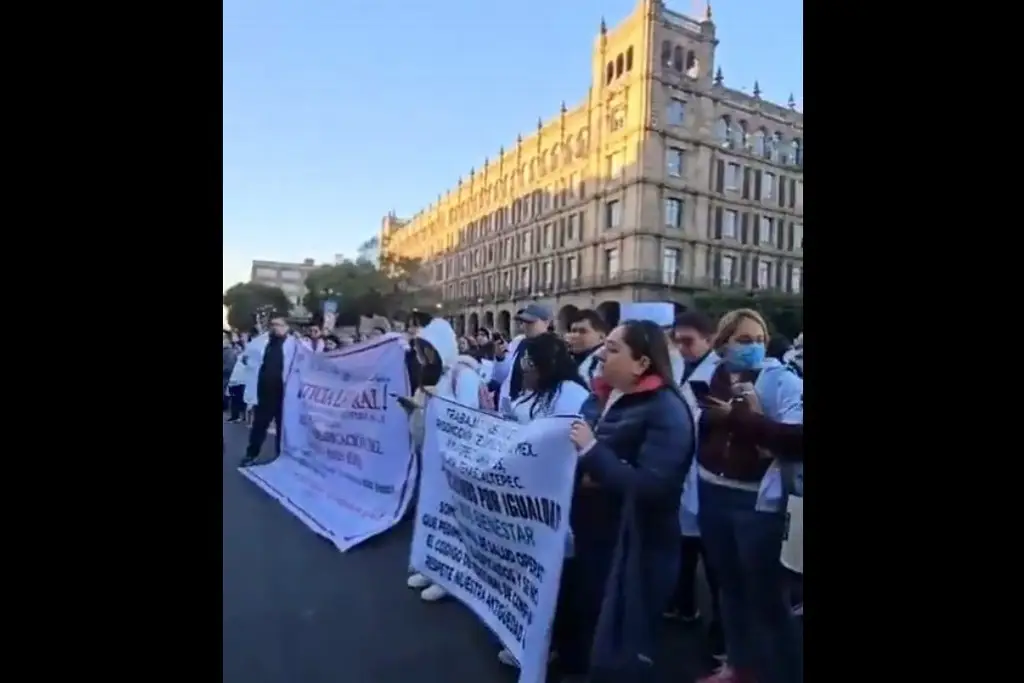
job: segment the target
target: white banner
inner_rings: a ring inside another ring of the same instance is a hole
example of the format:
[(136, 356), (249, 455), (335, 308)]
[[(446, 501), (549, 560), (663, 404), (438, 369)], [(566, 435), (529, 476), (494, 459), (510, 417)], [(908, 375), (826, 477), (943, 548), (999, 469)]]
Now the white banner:
[(285, 389), (281, 456), (268, 464), (240, 469), (241, 473), (281, 503), (319, 535), (325, 536), (343, 551), (394, 526), (402, 517), (414, 493), (416, 459), (411, 455), (407, 415), (393, 395), (409, 395), (404, 351), (399, 334), (394, 334), (333, 353), (314, 353), (300, 344)]
[(546, 673), (550, 637), (567, 537), (577, 455), (568, 437), (573, 417), (542, 418), (524, 426), (435, 397), (428, 402), (420, 491), (411, 554), (411, 566), (447, 590), (476, 613), (521, 663), (520, 683), (542, 683)]

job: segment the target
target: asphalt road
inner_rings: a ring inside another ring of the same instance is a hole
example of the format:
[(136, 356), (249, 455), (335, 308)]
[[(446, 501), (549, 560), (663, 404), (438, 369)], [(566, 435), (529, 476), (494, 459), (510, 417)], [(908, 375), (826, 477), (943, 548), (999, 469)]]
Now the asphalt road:
[[(498, 644), (470, 611), (453, 600), (428, 605), (404, 585), (412, 527), (408, 522), (344, 554), (309, 530), (303, 523), (235, 471), (235, 464), (244, 452), (248, 431), (242, 425), (224, 425), (225, 451), (223, 473), (223, 683), (442, 683), (515, 682), (517, 673), (497, 663)], [(660, 680), (687, 683), (701, 673), (698, 653), (698, 635), (679, 627), (670, 629), (659, 657)], [(272, 457), (274, 440), (268, 437), (263, 458)]]

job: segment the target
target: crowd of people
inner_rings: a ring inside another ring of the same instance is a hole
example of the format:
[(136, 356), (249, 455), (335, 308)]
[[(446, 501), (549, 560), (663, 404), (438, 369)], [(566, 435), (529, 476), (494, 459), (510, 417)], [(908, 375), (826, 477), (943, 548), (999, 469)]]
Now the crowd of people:
[[(779, 557), (787, 531), (787, 505), (802, 495), (803, 346), (801, 334), (793, 345), (771, 336), (764, 318), (754, 309), (736, 309), (714, 322), (695, 310), (675, 315), (672, 304), (622, 304), (620, 321), (608, 321), (593, 309), (580, 311), (564, 334), (556, 334), (550, 309), (534, 302), (516, 313), (519, 334), (512, 338), (484, 328), (460, 337), (446, 320), (415, 312), (406, 323), (411, 396), (401, 402), (410, 413), (412, 444), (421, 449), (425, 430), (422, 410), (432, 396), (442, 396), (471, 408), (490, 410), (521, 423), (549, 415), (582, 415), (570, 432), (579, 457), (562, 580), (551, 636), (551, 659), (570, 681), (587, 677), (593, 637), (625, 505), (633, 505), (642, 532), (643, 580), (632, 589), (643, 592), (650, 610), (646, 665), (653, 666), (658, 631), (671, 621), (691, 628), (704, 624), (708, 683), (798, 683), (802, 681), (801, 566), (784, 566)], [(266, 334), (224, 335), (224, 386), (229, 398), (229, 421), (243, 420), (246, 405), (253, 406), (250, 444), (241, 465), (252, 464), (273, 421), (279, 425), (285, 373), (297, 343), (325, 352), (345, 344), (313, 325), (301, 336), (291, 335), (283, 318), (273, 318)], [(446, 590), (415, 572), (406, 581), (429, 603), (446, 598)], [(697, 597), (698, 564), (702, 564), (711, 595), (710, 614), (700, 614)], [(498, 659), (509, 666), (518, 666), (510, 652), (501, 649)]]

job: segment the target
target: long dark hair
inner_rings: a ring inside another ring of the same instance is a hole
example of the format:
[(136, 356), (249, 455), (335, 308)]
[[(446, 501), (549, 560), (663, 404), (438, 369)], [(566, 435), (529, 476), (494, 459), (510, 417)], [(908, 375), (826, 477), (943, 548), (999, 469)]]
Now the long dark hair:
[(547, 410), (554, 399), (562, 382), (569, 381), (575, 382), (586, 388), (567, 346), (563, 340), (554, 333), (549, 332), (522, 341), (523, 353), (520, 357), (527, 357), (532, 364), (537, 376), (536, 386), (532, 393), (535, 397), (530, 409), (530, 418), (534, 417), (540, 406)]
[(643, 376), (654, 375), (660, 377), (667, 386), (678, 389), (673, 375), (667, 340), (663, 331), (658, 325), (653, 322), (645, 320), (627, 320), (620, 323), (623, 330), (623, 341), (628, 346), (633, 359), (637, 360), (645, 356), (649, 358), (650, 363)]

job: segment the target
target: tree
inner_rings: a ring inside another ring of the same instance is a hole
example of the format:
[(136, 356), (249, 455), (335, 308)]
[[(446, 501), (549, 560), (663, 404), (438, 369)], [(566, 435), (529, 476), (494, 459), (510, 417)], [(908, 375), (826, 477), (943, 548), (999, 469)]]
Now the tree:
[(256, 283), (237, 283), (228, 289), (223, 295), (223, 304), (228, 307), (228, 322), (234, 329), (247, 330), (254, 324), (256, 313), (267, 308), (283, 315), (287, 314), (291, 306), (289, 299), (280, 288)]
[(739, 308), (750, 308), (758, 311), (764, 317), (770, 328), (770, 332), (781, 334), (792, 340), (803, 330), (803, 299), (801, 295), (769, 292), (750, 292), (736, 290), (734, 291), (713, 291), (694, 295), (694, 302), (697, 308), (714, 320), (718, 319), (728, 311)]
[(418, 306), (428, 306), (435, 303), (431, 290), (421, 287), (421, 267), (418, 259), (397, 258), (384, 256), (379, 266), (365, 259), (346, 260), (336, 265), (319, 267), (308, 275), (305, 284), (308, 291), (303, 301), (304, 307), (311, 312), (321, 311), (324, 301), (331, 299), (337, 302), (337, 324), (346, 325), (357, 324), (360, 315), (369, 316), (377, 314), (392, 317)]

